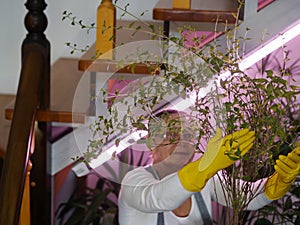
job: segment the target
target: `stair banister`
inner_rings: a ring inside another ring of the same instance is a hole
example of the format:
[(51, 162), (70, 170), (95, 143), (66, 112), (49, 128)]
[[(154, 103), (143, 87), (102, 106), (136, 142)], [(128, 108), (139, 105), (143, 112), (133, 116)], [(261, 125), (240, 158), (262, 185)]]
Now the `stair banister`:
[[(28, 162), (29, 160), (29, 154), (31, 147), (33, 130), (34, 126), (36, 109), (38, 104), (38, 98), (40, 78), (43, 69), (41, 53), (37, 52), (31, 52), (23, 58), (23, 63), (16, 100), (15, 106), (15, 110), (10, 131), (4, 164), (0, 184), (1, 189), (0, 196), (0, 225), (17, 225), (18, 223), (25, 180)], [(31, 66), (36, 63), (35, 67)], [(29, 90), (28, 86), (32, 87)]]
[[(22, 65), (11, 126), (0, 184), (0, 225), (17, 225), (19, 222), (19, 217), (25, 181), (34, 131), (35, 117), (37, 108), (46, 109), (49, 107), (50, 85), (50, 45), (44, 34), (47, 24), (47, 18), (43, 12), (46, 7), (45, 0), (27, 0), (25, 5), (28, 10), (25, 20), (25, 26), (28, 32), (26, 37), (22, 44)], [(35, 179), (36, 186), (32, 187), (31, 196), (31, 201), (32, 225), (37, 224), (50, 224), (50, 219), (47, 215), (48, 199), (46, 168), (46, 140), (45, 137), (41, 149), (36, 149), (32, 158), (33, 166), (31, 174)], [(45, 135), (47, 128), (47, 123), (38, 124)]]

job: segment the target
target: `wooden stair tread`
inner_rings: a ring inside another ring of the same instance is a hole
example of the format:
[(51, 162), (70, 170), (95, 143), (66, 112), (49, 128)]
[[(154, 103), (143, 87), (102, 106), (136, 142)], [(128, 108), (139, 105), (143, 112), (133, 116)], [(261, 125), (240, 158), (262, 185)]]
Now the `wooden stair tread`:
[[(117, 79), (135, 79), (143, 75), (151, 73), (152, 69), (149, 65), (142, 63), (134, 63), (134, 74), (133, 72), (133, 68), (131, 65), (121, 68), (119, 61), (124, 57), (116, 55), (114, 60), (96, 59), (95, 60), (96, 50), (95, 44), (93, 44), (83, 55), (80, 59), (78, 65), (78, 69), (82, 71), (103, 72), (114, 72), (112, 78)], [(130, 43), (138, 41), (151, 40), (152, 35), (144, 31), (151, 31), (149, 28), (150, 25), (155, 27), (158, 32), (162, 30), (162, 23), (160, 22), (146, 21), (145, 23), (137, 21), (132, 26), (132, 21), (121, 20), (117, 20), (116, 25), (117, 29), (116, 30), (115, 39), (116, 47), (121, 46), (126, 43)], [(141, 28), (137, 31), (134, 29), (139, 27)]]
[(159, 0), (155, 6), (153, 10), (153, 19), (167, 21), (175, 21), (198, 22), (215, 22), (217, 21), (222, 22), (235, 23), (236, 21), (234, 14), (236, 14), (238, 10), (238, 1), (234, 0), (209, 0), (211, 1), (203, 0), (191, 0), (191, 9), (172, 9), (172, 0)]
[(137, 77), (141, 77), (141, 75), (150, 74), (153, 69), (149, 64), (139, 63), (135, 63), (133, 67), (133, 65), (129, 65), (121, 68), (120, 66), (120, 62), (117, 60), (97, 59), (95, 60), (90, 57), (95, 51), (95, 43), (83, 57), (79, 60), (78, 67), (79, 70), (89, 72), (103, 72), (112, 73), (112, 78), (117, 79), (136, 79)]
[[(73, 123), (84, 123), (86, 118), (87, 112), (83, 110), (87, 107), (82, 106), (82, 110), (77, 108), (75, 111), (73, 108), (73, 102), (76, 89), (79, 82), (83, 75), (83, 72), (77, 69), (78, 63), (78, 59), (68, 58), (59, 58), (51, 67), (51, 94), (50, 99), (51, 101), (49, 110), (37, 110), (36, 121), (52, 122)], [(5, 118), (11, 121), (13, 114), (14, 98), (6, 108), (5, 113)]]

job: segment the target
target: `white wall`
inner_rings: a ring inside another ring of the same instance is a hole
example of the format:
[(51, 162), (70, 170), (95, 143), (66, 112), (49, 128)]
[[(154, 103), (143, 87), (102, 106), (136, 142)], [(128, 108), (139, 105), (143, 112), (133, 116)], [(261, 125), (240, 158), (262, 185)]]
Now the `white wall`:
[[(78, 19), (82, 19), (87, 24), (95, 23), (96, 9), (100, 2), (100, 0), (50, 0), (46, 1), (48, 5), (45, 11), (48, 19), (48, 26), (46, 32), (47, 37), (51, 44), (51, 63), (55, 62), (58, 58), (63, 56), (68, 57), (79, 57), (81, 53), (70, 55), (70, 49), (64, 44), (67, 42), (75, 43), (82, 47), (93, 44), (95, 40), (95, 33), (91, 31), (89, 35), (78, 27), (71, 26), (69, 21), (62, 21), (62, 12), (66, 10), (73, 13)], [(23, 4), (27, 1), (15, 0), (2, 0), (0, 10), (0, 25), (1, 29), (0, 38), (0, 94), (15, 94), (17, 90), (18, 81), (20, 73), (21, 63), (21, 44), (25, 37), (27, 32), (24, 26), (24, 18), (27, 12), (27, 10)], [(138, 15), (147, 10), (149, 11), (142, 17), (146, 20), (152, 20), (152, 10), (157, 1), (158, 0), (118, 0), (117, 5), (124, 6), (128, 3), (131, 5), (127, 9), (135, 15)], [(119, 19), (121, 13), (118, 9), (117, 14)], [(128, 15), (124, 19), (132, 19)]]

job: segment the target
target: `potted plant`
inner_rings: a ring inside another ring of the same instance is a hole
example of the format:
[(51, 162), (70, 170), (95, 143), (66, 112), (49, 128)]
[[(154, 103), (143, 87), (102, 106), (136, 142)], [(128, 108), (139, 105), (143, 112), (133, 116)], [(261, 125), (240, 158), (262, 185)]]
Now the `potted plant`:
[[(132, 167), (145, 165), (148, 163), (149, 159), (144, 153), (138, 154), (134, 154), (134, 150), (132, 148), (128, 148), (120, 154), (115, 157), (122, 163), (118, 170), (117, 170), (111, 165), (107, 163), (103, 165), (106, 171), (110, 174), (111, 178), (105, 176), (101, 176), (97, 171), (93, 170), (85, 177), (83, 178), (84, 182), (80, 182), (80, 185), (76, 187), (74, 191), (66, 202), (61, 203), (56, 210), (56, 218), (59, 225), (88, 225), (92, 224), (111, 225), (118, 225), (118, 209), (117, 200), (119, 191), (121, 186), (120, 182), (124, 176)], [(95, 187), (91, 185), (90, 182), (95, 183)], [(121, 165), (131, 165), (131, 167), (123, 166)]]

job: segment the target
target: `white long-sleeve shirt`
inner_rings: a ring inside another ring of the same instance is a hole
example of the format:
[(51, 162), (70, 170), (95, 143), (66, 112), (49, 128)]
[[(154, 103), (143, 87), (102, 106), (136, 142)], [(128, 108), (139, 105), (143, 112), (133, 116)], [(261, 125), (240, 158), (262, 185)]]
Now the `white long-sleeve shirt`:
[[(177, 174), (177, 172), (167, 176), (161, 180), (156, 180), (150, 172), (141, 167), (127, 173), (122, 182), (122, 187), (119, 196), (119, 225), (136, 225), (140, 224), (145, 225), (156, 225), (158, 212), (164, 212), (164, 217), (165, 225), (198, 225), (203, 224), (199, 210), (192, 192), (186, 191), (181, 184)], [(216, 176), (207, 182), (206, 186), (200, 191), (206, 204), (210, 217), (212, 214), (212, 199), (226, 206), (226, 198), (225, 194), (222, 190), (220, 179)], [(255, 210), (262, 207), (271, 202), (271, 201), (266, 198), (263, 192), (263, 186), (265, 181), (253, 183), (253, 188), (257, 188), (258, 184), (262, 187), (258, 191), (259, 194), (250, 202), (247, 209), (250, 210)], [(186, 217), (177, 217), (172, 211), (180, 206), (188, 197), (192, 197), (192, 204), (190, 214)]]

